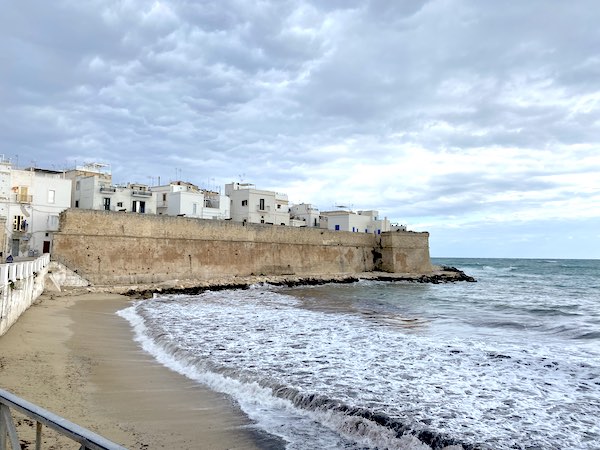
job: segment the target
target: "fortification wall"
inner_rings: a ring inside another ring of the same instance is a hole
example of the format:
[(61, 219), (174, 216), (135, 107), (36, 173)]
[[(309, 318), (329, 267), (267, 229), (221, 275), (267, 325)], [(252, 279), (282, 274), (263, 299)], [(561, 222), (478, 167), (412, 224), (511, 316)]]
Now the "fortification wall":
[(429, 233), (425, 232), (390, 232), (382, 234), (381, 241), (381, 249), (382, 257), (381, 270), (388, 272), (423, 273), (428, 273), (433, 270), (430, 259), (429, 248)]
[(268, 275), (323, 275), (368, 272), (381, 269), (392, 272), (415, 272), (426, 273), (431, 271), (427, 233), (385, 233), (380, 236), (368, 234), (333, 231), (311, 228), (248, 224), (226, 221), (193, 219), (181, 217), (118, 213), (118, 212), (69, 209), (60, 214), (60, 229), (54, 236), (52, 258), (70, 268), (94, 284), (134, 284), (157, 283), (173, 280), (205, 280), (231, 276)]
[(124, 284), (155, 283), (177, 279), (211, 279), (225, 276), (270, 275), (296, 274), (301, 275), (349, 273), (375, 270), (374, 249), (379, 246), (377, 236), (358, 233), (345, 233), (316, 229), (266, 225), (242, 224), (233, 222), (193, 219), (178, 217), (132, 214), (101, 211), (70, 209), (61, 214), (60, 229), (54, 236), (52, 257), (95, 284)]

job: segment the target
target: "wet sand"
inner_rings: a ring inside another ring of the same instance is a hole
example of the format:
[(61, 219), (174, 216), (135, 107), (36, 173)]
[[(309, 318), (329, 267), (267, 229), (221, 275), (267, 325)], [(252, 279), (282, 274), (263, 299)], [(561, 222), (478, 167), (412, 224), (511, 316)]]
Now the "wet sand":
[[(256, 430), (234, 402), (226, 396), (212, 391), (160, 365), (138, 347), (127, 322), (114, 313), (128, 305), (129, 298), (114, 294), (94, 293), (74, 296), (44, 294), (0, 340), (0, 387), (131, 449), (270, 449), (283, 448), (280, 441)], [(44, 448), (78, 448), (73, 443), (44, 428)], [(34, 440), (34, 424), (16, 416), (20, 439), (29, 442)]]

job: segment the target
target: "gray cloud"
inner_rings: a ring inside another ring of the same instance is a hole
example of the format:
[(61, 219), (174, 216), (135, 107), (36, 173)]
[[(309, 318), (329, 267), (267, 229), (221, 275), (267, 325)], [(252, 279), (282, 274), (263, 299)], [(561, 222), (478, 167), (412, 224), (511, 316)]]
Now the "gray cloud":
[(292, 199), (327, 208), (341, 200), (360, 208), (378, 208), (393, 219), (435, 228), (439, 222), (475, 223), (489, 217), (525, 215), (527, 210), (554, 217), (562, 207), (564, 217), (576, 218), (586, 214), (579, 203), (585, 199), (591, 208), (600, 204), (599, 169), (597, 154), (600, 119), (600, 45), (599, 12), (591, 0), (570, 4), (556, 0), (506, 3), (501, 7), (468, 0), (392, 1), (313, 1), (303, 0), (244, 2), (235, 0), (154, 2), (105, 0), (45, 3), (28, 0), (5, 5), (0, 20), (0, 153), (52, 167), (97, 159), (111, 164), (115, 177), (123, 181), (147, 181), (149, 177), (168, 179), (178, 175), (193, 182), (213, 179), (221, 184), (242, 177), (263, 187), (289, 192)]

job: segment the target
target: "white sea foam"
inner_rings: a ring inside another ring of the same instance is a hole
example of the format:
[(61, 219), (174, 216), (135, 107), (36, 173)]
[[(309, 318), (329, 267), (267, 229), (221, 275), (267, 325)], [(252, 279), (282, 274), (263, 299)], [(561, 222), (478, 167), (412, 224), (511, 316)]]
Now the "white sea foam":
[(431, 448), (410, 435), (398, 437), (392, 431), (367, 420), (355, 417), (348, 417), (343, 414), (325, 410), (305, 410), (297, 408), (288, 400), (274, 396), (272, 389), (260, 386), (256, 381), (245, 382), (204, 369), (201, 365), (195, 365), (168, 352), (155, 340), (151, 338), (144, 319), (136, 310), (140, 303), (116, 313), (127, 320), (134, 329), (135, 339), (145, 351), (154, 356), (157, 361), (173, 370), (218, 392), (228, 394), (236, 400), (244, 412), (256, 423), (258, 427), (286, 440), (288, 449), (297, 449), (320, 448), (326, 449), (353, 448), (353, 442), (361, 447), (392, 448), (411, 450), (425, 450)]
[[(519, 334), (508, 333), (498, 319), (521, 320), (516, 313), (513, 319), (511, 306), (501, 303), (502, 292), (492, 292), (485, 299), (503, 306), (494, 314), (494, 309), (482, 309), (476, 292), (486, 286), (485, 279), (478, 288), (467, 285), (402, 287), (400, 292), (408, 292), (444, 305), (446, 309), (433, 308), (432, 320), (391, 311), (306, 307), (316, 303), (322, 289), (338, 289), (337, 293), (356, 293), (356, 288), (377, 289), (377, 286), (306, 288), (303, 293), (316, 297), (310, 301), (285, 294), (285, 289), (260, 286), (250, 290), (207, 292), (197, 297), (181, 297), (175, 301), (158, 298), (140, 303), (120, 313), (134, 326), (138, 342), (160, 362), (216, 390), (230, 394), (258, 426), (291, 442), (289, 448), (416, 448), (422, 443), (398, 442), (395, 433), (355, 416), (348, 416), (331, 408), (305, 407), (275, 395), (273, 389), (288, 386), (306, 397), (315, 393), (349, 406), (385, 413), (391, 419), (417, 430), (426, 428), (463, 442), (485, 443), (494, 448), (520, 447), (526, 445), (543, 448), (594, 448), (600, 437), (600, 427), (591, 419), (600, 415), (600, 366), (593, 340), (588, 345), (567, 345), (560, 335), (554, 336), (541, 320), (539, 326), (517, 328)], [(452, 298), (460, 295), (466, 325), (455, 324), (458, 314), (452, 312)], [(498, 330), (487, 325), (478, 331), (471, 323), (499, 322)], [(543, 294), (527, 300), (533, 305), (544, 304)], [(478, 311), (477, 317), (468, 317), (467, 304)], [(455, 314), (454, 323), (443, 318), (450, 313)], [(417, 322), (422, 328), (407, 326), (407, 322)], [(385, 285), (385, 296), (395, 291)]]

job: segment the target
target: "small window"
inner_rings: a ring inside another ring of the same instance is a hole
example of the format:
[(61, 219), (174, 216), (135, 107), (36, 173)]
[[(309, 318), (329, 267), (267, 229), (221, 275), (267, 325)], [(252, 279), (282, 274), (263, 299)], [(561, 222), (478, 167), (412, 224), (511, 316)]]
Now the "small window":
[(277, 209), (281, 209), (281, 205), (279, 203), (277, 206)]
[(49, 190), (48, 193), (48, 203), (52, 203), (51, 204), (55, 203), (55, 190)]
[(13, 231), (26, 231), (28, 226), (27, 222), (24, 216), (20, 215), (16, 215), (15, 217), (14, 215), (13, 226)]
[(241, 204), (243, 205), (241, 206), (247, 206), (248, 204), (248, 200), (242, 200)]
[(123, 206), (123, 202), (117, 202), (117, 207), (122, 207)]
[(165, 202), (167, 201), (167, 195), (168, 194), (164, 193), (162, 195), (162, 201)]
[[(59, 216), (57, 215), (49, 215), (48, 218), (48, 228), (52, 230), (56, 230), (58, 228), (59, 220)], [(48, 233), (45, 234), (48, 235)]]

